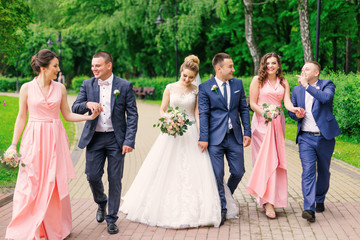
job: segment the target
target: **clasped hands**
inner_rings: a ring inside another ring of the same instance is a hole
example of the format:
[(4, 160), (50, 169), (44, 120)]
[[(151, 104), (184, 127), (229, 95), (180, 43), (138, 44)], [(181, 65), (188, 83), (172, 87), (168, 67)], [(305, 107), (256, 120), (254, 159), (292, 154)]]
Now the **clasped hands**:
[(93, 102), (87, 102), (86, 105), (87, 108), (91, 110), (92, 114), (91, 113), (92, 119), (95, 119), (103, 110), (102, 105), (101, 107), (101, 103)]

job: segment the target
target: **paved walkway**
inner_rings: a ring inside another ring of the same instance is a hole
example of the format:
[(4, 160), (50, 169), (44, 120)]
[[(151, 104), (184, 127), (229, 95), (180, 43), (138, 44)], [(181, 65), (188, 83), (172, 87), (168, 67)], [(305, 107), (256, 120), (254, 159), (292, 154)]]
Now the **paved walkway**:
[[(240, 205), (240, 218), (227, 221), (220, 228), (206, 227), (177, 230), (152, 227), (127, 220), (124, 214), (120, 213), (117, 223), (121, 232), (115, 235), (109, 235), (106, 230), (106, 223), (97, 223), (95, 219), (96, 205), (93, 201), (84, 172), (85, 161), (84, 152), (76, 148), (72, 152), (77, 179), (70, 182), (70, 192), (72, 204), (73, 224), (73, 230), (68, 240), (77, 239), (197, 239), (338, 239), (360, 239), (360, 169), (356, 168), (337, 160), (333, 160), (331, 167), (331, 185), (326, 200), (326, 212), (316, 215), (316, 222), (311, 224), (301, 218), (303, 200), (301, 190), (301, 167), (296, 145), (292, 142), (286, 140), (286, 153), (288, 165), (289, 207), (276, 209), (278, 218), (274, 220), (267, 219), (262, 209), (256, 205), (254, 197), (245, 192), (245, 186), (252, 168), (251, 163), (251, 148), (245, 150), (246, 173), (234, 195)], [(152, 144), (160, 132), (151, 126), (158, 118), (159, 106), (144, 103), (140, 101), (138, 105), (140, 118), (135, 151), (126, 156), (123, 183), (123, 193), (126, 193)], [(4, 236), (7, 225), (11, 217), (12, 202), (0, 207), (0, 238)], [(69, 102), (73, 101), (74, 97), (69, 96)], [(80, 124), (79, 133), (81, 128)]]

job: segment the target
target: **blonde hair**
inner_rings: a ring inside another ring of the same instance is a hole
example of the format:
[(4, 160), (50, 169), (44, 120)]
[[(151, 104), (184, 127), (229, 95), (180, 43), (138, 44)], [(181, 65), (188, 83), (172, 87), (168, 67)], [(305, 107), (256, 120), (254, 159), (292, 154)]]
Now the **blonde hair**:
[(195, 72), (197, 74), (199, 71), (199, 65), (200, 61), (198, 57), (194, 55), (189, 55), (184, 59), (184, 63), (182, 64), (180, 68), (180, 72), (181, 72), (185, 69), (188, 69)]

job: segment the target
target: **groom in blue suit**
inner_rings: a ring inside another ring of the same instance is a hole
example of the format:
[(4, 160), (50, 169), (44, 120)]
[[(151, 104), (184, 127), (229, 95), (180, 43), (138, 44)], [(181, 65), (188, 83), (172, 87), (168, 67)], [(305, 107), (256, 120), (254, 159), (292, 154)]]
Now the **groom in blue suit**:
[(335, 145), (335, 137), (341, 134), (338, 124), (333, 114), (333, 102), (335, 90), (335, 86), (333, 82), (329, 80), (319, 80), (319, 76), (321, 68), (320, 64), (314, 61), (309, 61), (303, 66), (301, 76), (298, 76), (300, 85), (293, 88), (292, 97), (292, 101), (295, 107), (301, 107), (304, 111), (296, 114), (289, 112), (290, 117), (298, 122), (298, 127), (296, 141), (299, 146), (299, 152), (303, 170), (302, 177), (302, 189), (304, 200), (304, 210), (302, 214), (303, 218), (310, 222), (315, 222), (315, 212), (323, 212), (325, 209), (324, 204), (325, 196), (329, 189), (330, 173), (330, 164)]
[[(227, 212), (225, 194), (223, 182), (224, 176), (224, 155), (226, 156), (231, 174), (228, 180), (227, 184), (232, 194), (237, 187), (245, 171), (244, 164), (243, 147), (249, 146), (251, 141), (251, 133), (249, 113), (243, 86), (242, 81), (233, 77), (234, 68), (232, 59), (227, 53), (217, 53), (212, 62), (216, 75), (199, 86), (199, 97), (198, 102), (200, 125), (200, 132), (199, 145), (203, 151), (208, 149), (216, 179), (221, 203), (221, 225), (224, 224)], [(243, 136), (239, 115), (241, 119), (244, 129), (244, 134)]]
[[(117, 214), (119, 209), (121, 192), (121, 181), (123, 173), (124, 161), (125, 154), (130, 152), (134, 149), (135, 141), (135, 137), (137, 130), (138, 116), (135, 95), (132, 86), (130, 82), (113, 75), (112, 71), (113, 61), (109, 53), (101, 51), (94, 55), (92, 61), (92, 69), (94, 77), (83, 82), (78, 96), (72, 107), (73, 112), (81, 114), (93, 112), (96, 108), (103, 111), (96, 119), (86, 122), (79, 143), (79, 148), (86, 148), (86, 167), (85, 171), (90, 187), (92, 191), (94, 200), (98, 204), (98, 208), (95, 219), (99, 222), (107, 221), (107, 229), (110, 234), (116, 234), (119, 230), (115, 223), (118, 218)], [(106, 157), (108, 161), (108, 165), (107, 169), (109, 185), (109, 191), (108, 198), (105, 193), (102, 179)], [(108, 213), (106, 216), (106, 205), (108, 205)]]

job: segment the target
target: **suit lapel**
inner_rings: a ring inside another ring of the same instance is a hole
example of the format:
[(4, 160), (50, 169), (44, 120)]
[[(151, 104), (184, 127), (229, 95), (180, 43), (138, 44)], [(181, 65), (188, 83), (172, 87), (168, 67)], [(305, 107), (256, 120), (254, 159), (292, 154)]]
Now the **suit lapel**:
[(230, 101), (229, 108), (230, 110), (233, 104), (234, 95), (233, 91), (234, 87), (234, 82), (231, 78), (229, 81), (228, 79), (230, 90)]
[[(114, 76), (116, 75), (114, 75), (112, 87), (111, 94), (111, 113), (113, 112), (115, 101), (115, 97), (117, 97), (113, 94), (116, 89), (120, 90), (120, 81), (118, 81), (118, 79)], [(118, 98), (120, 96), (119, 94)], [(121, 92), (120, 93), (121, 95)]]
[(305, 109), (305, 88), (301, 86), (300, 89), (300, 101), (299, 106)]
[(212, 77), (210, 84), (210, 88), (212, 88), (213, 85), (216, 85), (218, 88), (217, 94), (216, 91), (212, 91), (211, 89), (211, 95), (212, 94), (216, 100), (217, 102), (218, 100), (222, 102), (225, 107), (227, 108), (227, 103), (226, 105), (224, 97), (221, 93), (220, 88), (223, 86), (218, 86), (217, 84), (217, 80), (216, 82), (215, 77)]
[(98, 83), (98, 79), (95, 79), (95, 81), (93, 83), (94, 94), (95, 98), (95, 102), (99, 102), (100, 96), (100, 92)]

